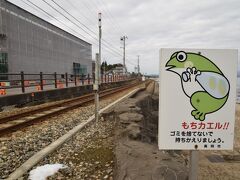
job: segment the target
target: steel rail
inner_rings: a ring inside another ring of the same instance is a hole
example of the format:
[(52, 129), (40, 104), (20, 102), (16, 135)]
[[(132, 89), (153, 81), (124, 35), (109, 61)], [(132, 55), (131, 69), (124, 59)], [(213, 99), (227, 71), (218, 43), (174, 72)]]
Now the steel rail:
[[(94, 100), (94, 95), (95, 94), (91, 93), (90, 94), (84, 95), (80, 97), (72, 99), (52, 105), (33, 110), (17, 114), (10, 116), (4, 117), (0, 119), (0, 135), (3, 135), (27, 126), (44, 120), (47, 118), (55, 116), (65, 112), (79, 107)], [(141, 83), (136, 83), (134, 84), (128, 85), (123, 87), (117, 88), (108, 89), (101, 92), (100, 93), (100, 97), (102, 98), (113, 95), (114, 94), (124, 90), (129, 89), (140, 84)]]
[[(24, 112), (23, 112), (16, 114), (8, 116), (2, 117), (0, 119), (0, 124), (17, 119), (25, 117), (33, 114), (47, 110), (53, 109), (54, 108), (63, 106), (70, 103), (76, 102), (80, 100), (94, 95), (94, 93), (91, 93), (83, 95), (82, 96), (70, 99), (63, 102), (59, 102), (55, 104), (43, 107), (37, 109)], [(103, 93), (111, 91), (115, 89), (118, 89), (119, 87), (117, 88), (113, 88), (104, 90), (100, 92), (100, 94)]]

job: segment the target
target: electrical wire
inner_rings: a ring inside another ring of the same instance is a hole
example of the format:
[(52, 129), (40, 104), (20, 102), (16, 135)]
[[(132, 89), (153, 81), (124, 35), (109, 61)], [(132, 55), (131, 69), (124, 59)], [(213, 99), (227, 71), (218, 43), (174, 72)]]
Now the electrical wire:
[[(45, 13), (46, 14), (50, 17), (54, 19), (64, 26), (68, 28), (80, 36), (84, 39), (85, 39), (85, 36), (84, 36), (70, 27), (68, 26), (64, 23), (56, 18), (52, 15), (50, 14), (46, 11), (40, 7), (33, 3), (29, 0), (25, 0), (27, 1), (33, 5), (35, 7), (37, 7), (33, 9), (37, 9), (36, 8), (38, 9)], [(117, 56), (113, 52), (106, 48), (105, 50), (106, 50), (113, 55)], [(93, 44), (97, 46), (99, 45), (95, 43), (91, 43)], [(81, 45), (85, 47), (87, 47), (82, 44)], [(30, 5), (26, 3), (26, 2), (24, 3), (28, 5)], [(20, 1), (24, 2), (23, 0)], [(30, 6), (31, 7), (33, 8), (34, 7)]]
[(65, 18), (71, 22), (79, 28), (84, 32), (94, 39), (97, 40), (97, 38), (93, 36), (87, 31), (83, 28), (74, 22), (69, 18), (62, 13), (57, 9), (45, 0), (41, 0), (44, 2), (49, 6), (60, 14)]
[[(98, 39), (91, 34), (83, 28), (74, 22), (69, 18), (66, 16), (61, 12), (45, 0), (41, 0), (44, 2), (49, 6), (60, 14), (69, 21), (75, 25), (80, 29), (82, 30), (92, 38), (98, 42)], [(115, 53), (119, 55), (120, 55), (119, 53), (114, 50), (110, 47), (106, 47), (106, 46), (110, 46), (105, 44), (103, 43), (102, 42), (103, 46), (104, 46), (109, 49)], [(50, 0), (52, 1), (54, 0)], [(62, 7), (61, 9), (63, 9)]]
[[(78, 32), (71, 28), (65, 25), (64, 23), (53, 16), (46, 11), (41, 8), (33, 3), (29, 0), (25, 0), (27, 1), (33, 5), (33, 6), (37, 8), (34, 9), (38, 8), (39, 9), (50, 17), (54, 19), (60, 23), (61, 24), (67, 27), (72, 30), (72, 31), (76, 33), (84, 39), (85, 37), (82, 35), (78, 33)], [(23, 0), (20, 1), (25, 2)]]
[(98, 1), (101, 2), (101, 3), (106, 10), (106, 13), (109, 18), (112, 19), (115, 30), (116, 28), (118, 32), (119, 31), (121, 35), (122, 32), (121, 31), (120, 32), (121, 28), (118, 24), (117, 22), (119, 21), (116, 21), (112, 14), (107, 7), (104, 1), (100, 0)]
[[(107, 8), (103, 6), (105, 6), (103, 3), (103, 5), (99, 2), (101, 1), (97, 1), (91, 0), (96, 8), (98, 9), (98, 7), (102, 7), (101, 10), (103, 13), (104, 11), (103, 16), (106, 16), (106, 22), (109, 22), (109, 24), (112, 28), (112, 31), (116, 32), (116, 34), (120, 34), (120, 35), (123, 33), (118, 30), (122, 28), (118, 28), (115, 26), (115, 22), (117, 22), (116, 20), (114, 23), (114, 19), (112, 22), (111, 20), (112, 20), (111, 16), (107, 15), (109, 14), (107, 11), (103, 10)], [(90, 2), (89, 0), (88, 2)], [(100, 3), (97, 3), (98, 2)]]
[[(56, 2), (54, 1), (56, 0), (51, 0), (51, 1), (66, 13), (79, 23), (87, 29), (92, 33), (95, 34), (95, 32), (93, 31), (80, 21), (71, 14), (60, 5)], [(108, 44), (107, 46), (110, 46), (110, 48), (117, 53), (120, 53), (118, 52), (112, 48), (111, 47), (114, 46), (106, 41), (107, 40), (102, 39), (103, 41), (104, 42)], [(99, 40), (93, 37), (94, 39), (98, 41)], [(42, 1), (47, 2), (45, 0)], [(73, 23), (71, 20), (70, 21)], [(76, 25), (75, 22), (74, 24)]]
[[(100, 5), (99, 5), (93, 0), (91, 0), (92, 4), (91, 4), (89, 0), (87, 1), (88, 3), (89, 4), (85, 4), (85, 1), (81, 1), (83, 5), (85, 5), (89, 11), (89, 12), (91, 11), (94, 13), (90, 13), (90, 15), (95, 14), (94, 10), (93, 12), (91, 7), (90, 9), (89, 6), (93, 7), (94, 5), (95, 7), (97, 10), (97, 11), (102, 12), (102, 16), (105, 17), (105, 14), (107, 17), (107, 13), (105, 13), (105, 12), (102, 8), (101, 10), (98, 8), (102, 6)], [(111, 18), (107, 18), (105, 19), (104, 17), (104, 20), (107, 24), (108, 22), (109, 27), (111, 27), (111, 32), (108, 33), (112, 33), (115, 32), (116, 34), (120, 34), (119, 37), (122, 34), (117, 27), (113, 25), (115, 24), (111, 22), (110, 19)], [(103, 39), (104, 42), (107, 42), (105, 41), (107, 40)], [(112, 43), (110, 46), (113, 47)], [(110, 44), (109, 42), (106, 43)], [(95, 15), (94, 18), (96, 18)]]
[[(32, 7), (31, 5), (27, 3), (22, 0), (20, 0), (32, 8), (36, 10), (37, 7), (39, 9), (50, 17), (54, 19), (66, 27), (70, 29), (77, 34), (83, 38), (84, 38), (86, 37), (76, 31), (70, 27), (65, 25), (65, 23), (64, 23), (53, 16), (38, 6), (30, 1), (31, 0), (26, 0), (33, 5)], [(58, 6), (60, 8), (69, 15), (85, 27), (91, 32), (94, 33), (93, 31), (86, 26), (84, 25), (77, 19), (69, 13), (63, 8), (59, 5)], [(62, 15), (75, 25), (81, 29), (77, 24), (73, 22), (67, 17), (61, 13), (55, 8), (44, 0), (41, 1), (43, 1), (56, 11)], [(126, 63), (129, 65), (135, 66), (137, 65), (133, 63), (129, 60), (126, 60)], [(113, 53), (111, 48), (111, 50), (109, 50), (109, 49), (105, 47), (104, 49), (111, 53), (112, 55), (116, 55), (116, 52)], [(89, 36), (98, 41), (98, 39), (91, 35)], [(57, 4), (54, 0), (50, 0), (55, 4), (58, 5)], [(119, 56), (123, 56), (122, 55), (118, 53)], [(95, 43), (92, 44), (95, 44), (97, 46), (99, 45)], [(89, 33), (87, 32), (87, 34), (91, 34)], [(33, 7), (34, 5), (36, 7)], [(86, 34), (85, 30), (84, 31)]]
[[(95, 22), (84, 14), (85, 13), (81, 13), (81, 11), (78, 11), (79, 15), (80, 13), (81, 15), (82, 16), (87, 20), (93, 24), (97, 23)], [(67, 1), (70, 6), (74, 9), (77, 9), (75, 4), (74, 6), (73, 3), (69, 0)]]

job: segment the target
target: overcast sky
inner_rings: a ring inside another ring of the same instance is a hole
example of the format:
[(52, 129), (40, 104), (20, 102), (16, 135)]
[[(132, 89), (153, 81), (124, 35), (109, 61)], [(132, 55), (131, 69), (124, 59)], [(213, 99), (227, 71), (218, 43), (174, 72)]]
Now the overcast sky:
[[(97, 50), (97, 40), (93, 37), (97, 38), (98, 34), (98, 13), (102, 12), (102, 31), (104, 42), (102, 53), (102, 60), (106, 60), (109, 63), (122, 63), (122, 51), (120, 37), (125, 35), (129, 38), (126, 41), (126, 63), (129, 71), (133, 71), (137, 63), (137, 55), (140, 55), (140, 68), (142, 73), (152, 74), (154, 73), (158, 74), (159, 54), (159, 49), (164, 47), (183, 48), (229, 48), (240, 49), (240, 0), (54, 0), (64, 9), (78, 20), (78, 22), (70, 16), (50, 0), (44, 0), (57, 9), (70, 19), (76, 23), (74, 24), (53, 9), (42, 0), (9, 0), (13, 3), (79, 37), (93, 44), (93, 59)], [(33, 4), (38, 6), (53, 16), (53, 18), (37, 9)]]

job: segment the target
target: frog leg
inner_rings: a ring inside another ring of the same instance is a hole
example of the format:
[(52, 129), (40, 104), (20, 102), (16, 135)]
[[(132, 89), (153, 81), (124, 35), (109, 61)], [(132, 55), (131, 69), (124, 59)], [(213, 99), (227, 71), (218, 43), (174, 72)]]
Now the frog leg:
[(196, 91), (191, 97), (190, 102), (194, 109), (191, 113), (193, 117), (197, 120), (204, 121), (205, 119), (206, 114), (212, 113), (217, 111), (221, 108), (223, 107), (223, 106), (226, 102), (228, 97), (228, 93), (225, 97), (221, 98), (216, 98), (210, 95), (205, 91)]

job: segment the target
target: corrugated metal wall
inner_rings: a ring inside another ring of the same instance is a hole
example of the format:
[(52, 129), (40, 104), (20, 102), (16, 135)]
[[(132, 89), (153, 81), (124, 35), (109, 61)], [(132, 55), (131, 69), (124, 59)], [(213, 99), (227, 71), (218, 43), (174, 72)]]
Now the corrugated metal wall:
[(7, 36), (6, 43), (7, 41), (8, 63), (9, 72), (17, 72), (24, 71), (27, 73), (38, 73), (41, 71), (45, 73), (54, 73), (52, 72), (62, 73), (67, 72), (73, 74), (73, 63), (79, 63), (87, 67), (87, 72), (91, 74), (92, 68), (92, 48), (90, 44), (50, 24), (43, 20), (4, 0), (1, 0), (4, 6), (0, 7), (2, 15), (2, 27), (3, 31)]

